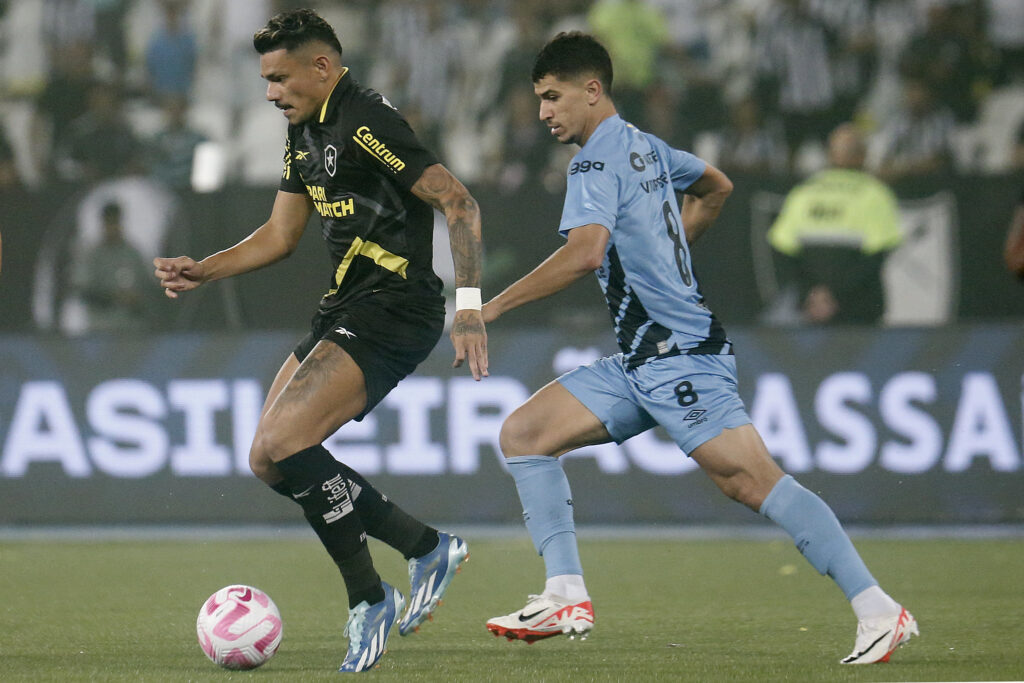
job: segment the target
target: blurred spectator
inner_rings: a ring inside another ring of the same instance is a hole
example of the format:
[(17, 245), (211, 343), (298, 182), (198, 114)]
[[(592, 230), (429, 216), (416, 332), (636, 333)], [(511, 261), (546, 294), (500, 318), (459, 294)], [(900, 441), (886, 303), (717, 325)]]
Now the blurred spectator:
[(395, 0), (382, 6), (378, 13), (378, 34), (388, 38), (379, 44), (379, 52), (376, 56), (369, 85), (376, 90), (385, 91), (414, 127), (417, 135), (428, 148), (441, 148), (441, 135), (452, 101), (449, 90), (451, 83), (455, 82), (462, 60), (471, 57), (463, 56), (452, 6), (442, 0)]
[(995, 82), (997, 86), (1024, 80), (1024, 3), (1019, 0), (985, 0), (986, 38), (995, 50), (996, 64)]
[(975, 117), (981, 100), (991, 88), (994, 54), (981, 38), (979, 27), (980, 20), (974, 11), (974, 4), (963, 2), (931, 2), (927, 8), (926, 31), (910, 42), (902, 59), (901, 69), (905, 76), (924, 80), (938, 100), (950, 107), (958, 122), (971, 122)]
[(729, 110), (729, 124), (716, 132), (717, 166), (724, 171), (780, 174), (787, 171), (789, 154), (782, 126), (776, 118), (766, 120), (757, 100), (749, 95), (732, 104)]
[(757, 67), (757, 93), (771, 113), (780, 114), (791, 156), (795, 156), (805, 144), (819, 145), (836, 122), (835, 115), (836, 93), (830, 66), (830, 45), (834, 35), (829, 26), (805, 7), (800, 0), (776, 0), (759, 20), (755, 36), (755, 56)]
[(723, 0), (694, 0), (685, 3), (674, 0), (646, 0), (661, 12), (664, 18), (668, 36), (657, 64), (656, 84), (648, 96), (644, 116), (646, 129), (677, 147), (691, 149), (698, 132), (716, 129), (725, 116), (725, 107), (723, 103), (724, 85), (728, 82), (722, 62), (717, 52), (722, 49), (712, 34), (717, 18), (722, 15)]
[(123, 116), (123, 104), (118, 86), (95, 83), (89, 89), (86, 111), (73, 120), (66, 145), (56, 151), (63, 157), (58, 158), (58, 174), (64, 180), (92, 182), (137, 171), (139, 164), (139, 146), (129, 124)]
[(129, 7), (133, 0), (90, 0), (95, 12), (96, 40), (100, 54), (108, 59), (113, 70), (111, 77), (118, 82), (122, 81), (125, 73), (127, 58), (127, 51), (125, 29), (125, 20)]
[(76, 259), (72, 285), (84, 305), (86, 313), (86, 331), (94, 332), (134, 331), (148, 328), (147, 313), (150, 287), (151, 269), (143, 257), (125, 238), (121, 206), (112, 202), (102, 207), (102, 236), (100, 242)]
[(876, 65), (875, 37), (871, 20), (871, 8), (868, 0), (805, 0), (811, 13), (820, 18), (830, 29), (829, 62), (835, 95), (834, 114), (835, 120), (843, 121), (852, 119), (872, 82)]
[(1018, 127), (1014, 148), (1011, 159), (1012, 170), (1024, 170), (1024, 121), (1021, 121)]
[(769, 231), (768, 240), (776, 254), (784, 301), (795, 299), (802, 321), (813, 324), (879, 322), (884, 312), (884, 294), (881, 276), (882, 267), (888, 254), (903, 242), (896, 197), (887, 186), (862, 170), (865, 154), (863, 138), (852, 124), (841, 124), (828, 138), (829, 167), (793, 189), (786, 198), (781, 212)]
[(192, 169), (196, 146), (206, 139), (202, 134), (190, 128), (187, 123), (188, 101), (184, 96), (166, 96), (164, 100), (164, 111), (166, 118), (166, 127), (153, 138), (147, 151), (150, 174), (178, 192), (191, 190)]
[(662, 49), (667, 45), (669, 38), (664, 16), (656, 7), (642, 0), (599, 0), (589, 11), (587, 18), (593, 33), (607, 49), (615, 66), (611, 94), (623, 119), (645, 127), (644, 108), (649, 89), (655, 84), (657, 73), (655, 66)]
[(42, 0), (42, 21), (44, 32), (44, 38), (51, 53), (73, 46), (85, 45), (90, 47), (90, 61), (92, 57), (92, 48), (97, 42), (96, 11), (95, 4), (90, 0)]
[(924, 28), (924, 20), (915, 3), (909, 0), (871, 0), (871, 31), (873, 38), (875, 64), (873, 81), (857, 115), (870, 129), (887, 120), (899, 110), (902, 98), (902, 82), (900, 74), (900, 63), (908, 45)]
[(8, 142), (6, 135), (0, 129), (0, 192), (16, 190), (23, 188), (23, 184), (16, 166), (16, 161), (13, 149)]
[(126, 62), (126, 45), (124, 29), (124, 21), (130, 0), (42, 0), (44, 37), (51, 54), (55, 52), (77, 44), (90, 46), (90, 61), (96, 56), (96, 64), (89, 64), (93, 68), (99, 68), (100, 74), (105, 80), (121, 82)]
[(186, 3), (182, 0), (163, 0), (160, 4), (164, 21), (151, 38), (146, 50), (146, 68), (148, 79), (148, 86), (157, 98), (169, 96), (186, 96), (191, 93), (197, 58), (197, 47), (196, 36), (188, 24), (185, 17)]
[(91, 65), (92, 51), (90, 45), (83, 43), (74, 43), (57, 49), (53, 54), (51, 75), (37, 100), (32, 128), (33, 147), (41, 157), (38, 161), (45, 177), (51, 175), (55, 150), (65, 148), (70, 136), (71, 122), (86, 109), (90, 90), (95, 80)]
[(1003, 256), (1007, 269), (1015, 275), (1024, 280), (1024, 194), (1022, 194), (1016, 204), (1009, 228), (1007, 233)]
[(871, 140), (868, 167), (889, 183), (907, 177), (946, 172), (951, 169), (952, 152), (951, 145), (955, 122), (953, 113), (947, 105), (938, 101), (934, 92), (923, 78), (907, 76), (903, 84), (903, 105), (897, 113)]
[(497, 183), (499, 191), (507, 195), (514, 194), (525, 188), (529, 191), (540, 187), (553, 144), (545, 127), (538, 119), (538, 101), (535, 95), (524, 87), (511, 90), (507, 99), (507, 118)]

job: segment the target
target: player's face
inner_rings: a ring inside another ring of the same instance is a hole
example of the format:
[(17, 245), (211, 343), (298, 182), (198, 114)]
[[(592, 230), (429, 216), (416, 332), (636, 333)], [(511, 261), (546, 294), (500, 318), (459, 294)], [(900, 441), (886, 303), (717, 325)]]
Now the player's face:
[(260, 58), (261, 76), (268, 81), (266, 98), (282, 110), (289, 123), (294, 124), (302, 123), (310, 119), (319, 111), (325, 95), (323, 75), (314, 62), (302, 51), (295, 53), (282, 49), (262, 54)]
[(585, 81), (563, 81), (550, 74), (533, 84), (535, 93), (540, 99), (539, 118), (548, 126), (551, 133), (561, 144), (582, 144), (587, 127), (589, 110), (589, 94)]

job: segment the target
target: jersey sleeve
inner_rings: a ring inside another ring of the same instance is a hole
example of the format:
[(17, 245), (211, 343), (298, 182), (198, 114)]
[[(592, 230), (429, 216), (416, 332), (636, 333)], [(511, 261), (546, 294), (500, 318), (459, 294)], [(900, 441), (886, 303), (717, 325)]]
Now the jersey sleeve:
[(682, 192), (688, 188), (703, 175), (706, 168), (706, 162), (690, 153), (672, 148), (666, 145), (667, 157), (673, 188), (677, 191)]
[(559, 226), (559, 233), (566, 236), (571, 229), (590, 224), (598, 224), (604, 226), (611, 232), (615, 228), (619, 202), (618, 179), (611, 167), (598, 158), (584, 158), (580, 154), (572, 160), (568, 172), (567, 185), (561, 220)]
[(297, 169), (293, 168), (292, 161), (292, 132), (290, 127), (286, 141), (286, 145), (283, 162), (282, 176), (279, 189), (284, 192), (304, 194), (306, 193), (305, 185), (299, 175)]
[(403, 116), (381, 98), (353, 116), (354, 127), (350, 142), (355, 159), (368, 170), (390, 178), (403, 189), (408, 190), (417, 182), (426, 168), (439, 162), (435, 155), (423, 146)]

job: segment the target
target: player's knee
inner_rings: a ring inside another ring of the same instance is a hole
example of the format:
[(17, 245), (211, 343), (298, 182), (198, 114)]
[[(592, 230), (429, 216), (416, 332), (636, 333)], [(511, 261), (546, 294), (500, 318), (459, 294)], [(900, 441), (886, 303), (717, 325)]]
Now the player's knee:
[(276, 474), (276, 470), (271, 460), (263, 456), (254, 449), (251, 449), (249, 455), (249, 467), (253, 474), (262, 481), (267, 482), (279, 478)]
[(298, 450), (298, 448), (293, 448), (289, 451), (289, 446), (280, 436), (272, 426), (261, 423), (256, 432), (250, 451), (249, 458), (250, 466), (254, 473), (259, 477), (259, 471), (273, 466), (273, 463)]
[(748, 472), (741, 469), (727, 476), (716, 478), (715, 482), (726, 496), (753, 509), (758, 510), (766, 494), (760, 482)]
[(503, 422), (499, 435), (499, 444), (503, 454), (507, 458), (525, 455), (533, 455), (542, 454), (539, 449), (538, 438), (539, 430), (518, 412), (514, 412)]

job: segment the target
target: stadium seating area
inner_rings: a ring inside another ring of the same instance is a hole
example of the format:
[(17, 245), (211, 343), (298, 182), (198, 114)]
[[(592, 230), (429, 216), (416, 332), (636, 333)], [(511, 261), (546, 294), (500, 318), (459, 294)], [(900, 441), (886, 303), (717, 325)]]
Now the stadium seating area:
[[(357, 0), (312, 3), (299, 0), (8, 0), (0, 3), (0, 191), (7, 215), (0, 222), (7, 246), (0, 311), (3, 329), (72, 329), (61, 320), (57, 263), (91, 244), (99, 219), (84, 208), (116, 200), (124, 206), (127, 237), (144, 257), (167, 249), (209, 253), (243, 236), (268, 207), (251, 199), (278, 184), (286, 121), (265, 99), (251, 36), (277, 11), (310, 4), (335, 26), (344, 49), (343, 61), (361, 83), (382, 91), (486, 208), (488, 287), (502, 286), (559, 244), (553, 229), (561, 204), (566, 164), (575, 149), (551, 143), (539, 121), (529, 73), (538, 47), (562, 29), (592, 31), (610, 49), (616, 68), (613, 96), (623, 117), (727, 171), (738, 187), (720, 221), (726, 226), (699, 247), (717, 266), (700, 278), (715, 309), (734, 325), (758, 322), (766, 294), (751, 274), (762, 271), (763, 231), (776, 203), (795, 183), (824, 165), (826, 135), (839, 122), (853, 120), (869, 138), (869, 167), (898, 193), (908, 224), (928, 219), (928, 234), (943, 235), (941, 289), (918, 281), (919, 288), (946, 292), (932, 323), (1019, 316), (1022, 297), (1002, 295), (1017, 284), (999, 262), (1004, 236), (1024, 184), (1024, 4), (1017, 0)], [(208, 318), (276, 327), (292, 325), (292, 319), (247, 319), (243, 287)], [(156, 218), (147, 215), (148, 196), (160, 196), (169, 213)], [(528, 201), (534, 220), (523, 226), (519, 208)], [(600, 309), (600, 297), (589, 291), (578, 298)], [(163, 227), (180, 215), (189, 217), (166, 234)]]
[[(837, 122), (852, 118), (881, 140), (887, 124), (903, 112), (903, 87), (908, 80), (922, 83), (931, 99), (928, 115), (952, 114), (953, 123), (936, 148), (906, 153), (940, 155), (955, 173), (1003, 173), (1024, 166), (1020, 131), (1024, 116), (1024, 7), (1001, 0), (634, 0), (538, 2), (534, 0), (363, 0), (341, 3), (313, 3), (338, 29), (348, 63), (360, 81), (389, 95), (460, 176), (473, 183), (512, 185), (561, 165), (560, 149), (523, 143), (536, 109), (520, 101), (529, 91), (529, 62), (540, 44), (558, 30), (583, 29), (601, 36), (618, 64), (615, 94), (626, 118), (728, 169), (805, 173), (821, 166), (824, 134)], [(124, 122), (138, 140), (136, 167), (157, 164), (149, 144), (168, 128), (166, 102), (182, 97), (187, 102), (187, 126), (223, 150), (229, 181), (273, 185), (281, 152), (271, 143), (283, 133), (284, 120), (261, 102), (263, 90), (250, 43), (251, 35), (275, 11), (302, 3), (278, 0), (12, 0), (2, 4), (0, 51), (3, 129), (19, 182), (35, 187), (56, 173), (65, 180), (89, 180), (71, 149), (79, 117), (89, 114), (89, 88), (94, 82), (113, 93)], [(889, 149), (873, 157), (881, 172)], [(104, 172), (124, 172), (121, 163)]]

